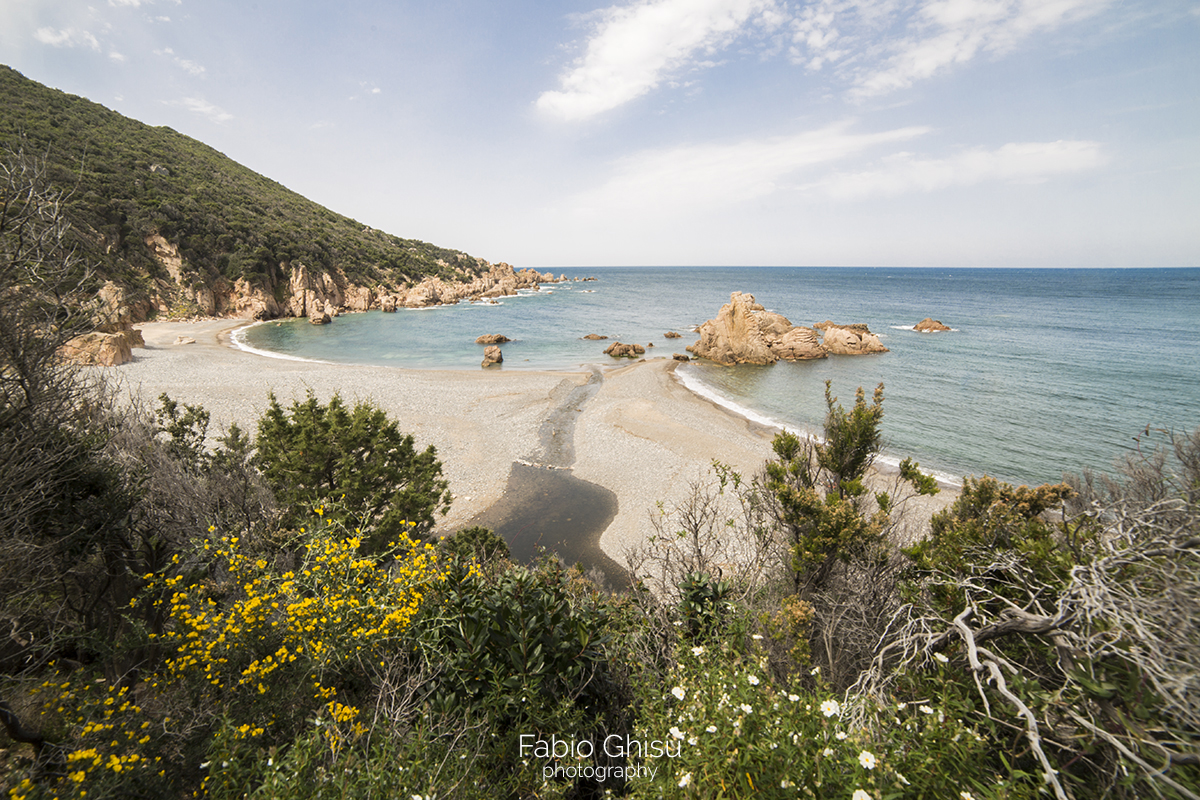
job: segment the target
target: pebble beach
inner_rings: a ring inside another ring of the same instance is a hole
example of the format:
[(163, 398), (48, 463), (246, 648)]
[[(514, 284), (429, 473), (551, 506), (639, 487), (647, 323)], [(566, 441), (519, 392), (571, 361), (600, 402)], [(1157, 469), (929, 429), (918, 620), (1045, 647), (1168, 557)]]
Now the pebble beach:
[[(700, 397), (681, 385), (673, 374), (675, 362), (661, 357), (589, 372), (477, 370), (419, 370), (280, 359), (233, 348), (230, 333), (251, 321), (222, 319), (190, 322), (155, 322), (139, 325), (147, 347), (135, 349), (133, 362), (108, 370), (126, 394), (152, 407), (163, 392), (178, 402), (203, 405), (211, 414), (210, 437), (236, 423), (252, 436), (273, 392), (284, 407), (311, 391), (324, 403), (336, 392), (348, 403), (370, 400), (398, 421), (401, 429), (414, 435), (419, 448), (434, 445), (455, 498), (450, 511), (437, 527), (440, 535), (452, 532), (502, 498), (514, 463), (538, 465), (547, 421), (570, 410), (571, 424), (562, 431), (573, 437), (569, 465), (575, 477), (609, 489), (618, 499), (617, 513), (600, 538), (601, 550), (620, 565), (626, 549), (652, 534), (651, 514), (661, 501), (667, 509), (685, 498), (694, 482), (704, 479), (714, 459), (750, 476), (771, 456), (770, 442), (775, 432)], [(194, 339), (195, 343), (175, 344), (180, 336)], [(588, 392), (574, 391), (592, 382)]]

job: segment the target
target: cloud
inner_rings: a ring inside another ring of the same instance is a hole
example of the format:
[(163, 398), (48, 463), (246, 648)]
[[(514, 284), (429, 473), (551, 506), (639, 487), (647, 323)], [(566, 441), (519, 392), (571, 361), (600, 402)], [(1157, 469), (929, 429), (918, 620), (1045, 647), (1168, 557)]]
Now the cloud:
[(728, 46), (755, 21), (766, 27), (779, 24), (782, 18), (774, 0), (643, 0), (627, 6), (612, 6), (593, 15), (597, 21), (584, 53), (561, 79), (561, 90), (542, 92), (536, 104), (539, 109), (566, 120), (581, 120), (612, 109), (646, 94), (666, 79), (688, 69), (707, 65), (705, 58)]
[(930, 131), (924, 127), (908, 127), (875, 133), (855, 133), (850, 131), (851, 122), (842, 122), (817, 130), (791, 135), (727, 144), (704, 144), (649, 151), (628, 157), (617, 163), (615, 175), (600, 188), (577, 198), (576, 207), (584, 211), (607, 209), (683, 210), (690, 208), (725, 206), (747, 201), (773, 193), (784, 183), (793, 181), (795, 173), (829, 164), (879, 145), (918, 137)]
[(179, 57), (171, 48), (166, 48), (162, 50), (154, 50), (155, 55), (168, 57), (179, 67), (194, 76), (202, 76), (206, 71), (205, 67), (193, 61)]
[(198, 98), (190, 97), (172, 102), (169, 104), (183, 107), (192, 112), (208, 118), (211, 122), (223, 123), (233, 119), (233, 115), (205, 100)]
[(111, 49), (108, 55), (109, 59), (115, 62), (121, 63), (127, 60), (126, 56), (119, 52)]
[(877, 95), (904, 88), (969, 61), (984, 53), (1001, 54), (1011, 51), (1030, 36), (1081, 20), (1101, 11), (1111, 0), (920, 0), (914, 5), (891, 0), (820, 0), (806, 8), (792, 20), (791, 60), (817, 71), (827, 64), (842, 65), (851, 74), (856, 96)]
[(100, 50), (100, 44), (96, 37), (89, 32), (75, 28), (64, 29), (60, 30), (48, 27), (42, 27), (35, 32), (34, 37), (39, 42), (57, 47), (65, 47), (69, 48), (84, 47), (94, 50)]
[(818, 190), (837, 199), (851, 200), (937, 190), (994, 181), (1012, 183), (1041, 183), (1054, 176), (1087, 171), (1100, 167), (1108, 160), (1099, 142), (1060, 140), (1051, 142), (1008, 143), (994, 150), (975, 148), (947, 158), (923, 158), (907, 152), (896, 153), (880, 160), (875, 168), (857, 172), (839, 173), (804, 188)]

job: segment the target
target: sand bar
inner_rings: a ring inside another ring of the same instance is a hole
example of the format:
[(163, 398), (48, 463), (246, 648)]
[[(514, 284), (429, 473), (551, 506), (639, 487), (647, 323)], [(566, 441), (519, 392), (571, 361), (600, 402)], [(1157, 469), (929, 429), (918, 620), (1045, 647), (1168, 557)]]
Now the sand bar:
[[(337, 391), (347, 401), (372, 400), (414, 435), (419, 447), (434, 444), (455, 498), (450, 514), (439, 523), (439, 532), (450, 532), (502, 497), (513, 462), (537, 462), (540, 432), (550, 415), (561, 412), (562, 400), (593, 377), (590, 372), (543, 372), (496, 369), (433, 371), (295, 361), (252, 354), (230, 346), (229, 332), (250, 322), (224, 319), (195, 322), (157, 322), (140, 325), (147, 347), (134, 350), (134, 362), (110, 370), (126, 391), (152, 405), (163, 391), (179, 402), (203, 405), (212, 415), (211, 433), (218, 433), (234, 421), (252, 435), (272, 391), (285, 405), (311, 391), (324, 402)], [(654, 359), (602, 369), (600, 385), (579, 404), (573, 427), (573, 475), (611, 490), (619, 499), (619, 510), (601, 538), (601, 548), (618, 563), (624, 563), (624, 548), (653, 533), (649, 514), (661, 500), (667, 507), (684, 499), (692, 482), (704, 476), (714, 458), (750, 475), (769, 457), (773, 432), (691, 393), (673, 377), (674, 361)], [(173, 344), (180, 335), (196, 339), (194, 344)]]

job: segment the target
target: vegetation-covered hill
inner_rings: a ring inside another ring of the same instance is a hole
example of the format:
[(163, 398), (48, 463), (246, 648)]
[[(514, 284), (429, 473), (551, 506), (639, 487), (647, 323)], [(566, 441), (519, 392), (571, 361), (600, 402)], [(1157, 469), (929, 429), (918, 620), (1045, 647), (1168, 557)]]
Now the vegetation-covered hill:
[[(170, 302), (180, 286), (192, 289), (230, 286), (240, 278), (269, 295), (283, 293), (293, 265), (304, 264), (310, 274), (342, 272), (351, 285), (397, 287), (434, 275), (450, 281), (473, 277), (489, 265), (464, 253), (386, 234), (334, 213), (239, 164), (210, 147), (166, 127), (152, 127), (127, 118), (96, 103), (40, 85), (8, 67), (0, 66), (0, 147), (46, 159), (50, 183), (69, 194), (65, 211), (80, 248), (79, 254), (97, 266), (98, 276), (124, 286), (132, 297)], [(184, 266), (177, 283), (145, 241), (156, 233), (178, 248)]]

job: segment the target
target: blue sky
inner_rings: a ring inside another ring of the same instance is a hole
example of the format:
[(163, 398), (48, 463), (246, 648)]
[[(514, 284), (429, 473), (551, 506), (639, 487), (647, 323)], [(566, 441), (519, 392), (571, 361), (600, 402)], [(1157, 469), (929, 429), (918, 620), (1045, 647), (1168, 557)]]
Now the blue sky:
[(679, 265), (1200, 266), (1200, 2), (1193, 0), (647, 0), (623, 3), (461, 0), (332, 3), (305, 0), (0, 0), (0, 61), (40, 82), (95, 101), (131, 117), (188, 134), (317, 202), (377, 228), (521, 266)]

